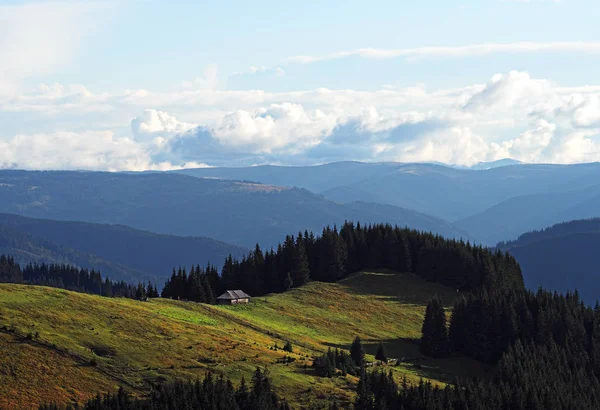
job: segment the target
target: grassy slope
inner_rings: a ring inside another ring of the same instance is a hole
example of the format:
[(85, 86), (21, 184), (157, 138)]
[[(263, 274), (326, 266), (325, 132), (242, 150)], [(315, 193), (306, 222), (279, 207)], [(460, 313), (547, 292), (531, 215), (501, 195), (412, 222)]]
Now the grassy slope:
[[(373, 354), (379, 340), (384, 342), (391, 357), (405, 357), (405, 362), (393, 369), (399, 377), (405, 375), (414, 382), (423, 376), (442, 384), (458, 374), (472, 374), (483, 370), (475, 363), (464, 359), (426, 360), (420, 359), (415, 341), (419, 336), (426, 301), (437, 291), (449, 302), (455, 295), (453, 291), (406, 274), (398, 275), (368, 273), (355, 275), (337, 284), (313, 283), (286, 293), (254, 299), (248, 306), (221, 307), (158, 299), (145, 302), (121, 299), (110, 299), (47, 288), (0, 284), (0, 326), (15, 327), (16, 333), (0, 332), (2, 355), (0, 362), (0, 407), (27, 408), (47, 400), (73, 401), (123, 385), (141, 394), (153, 383), (175, 377), (202, 377), (207, 369), (224, 374), (237, 383), (243, 374), (248, 380), (255, 366), (268, 366), (279, 393), (299, 407), (336, 397), (344, 403), (353, 398), (352, 388), (357, 380), (352, 377), (328, 379), (314, 377), (310, 368), (312, 357), (332, 347), (347, 347), (357, 333), (363, 338), (369, 353)], [(293, 342), (296, 362), (288, 365), (275, 363), (286, 352), (272, 349), (276, 345), (281, 346), (287, 338)], [(39, 332), (39, 339), (30, 342), (21, 336)], [(53, 369), (56, 374), (43, 376), (42, 368)], [(93, 357), (98, 362), (96, 367), (88, 365)]]

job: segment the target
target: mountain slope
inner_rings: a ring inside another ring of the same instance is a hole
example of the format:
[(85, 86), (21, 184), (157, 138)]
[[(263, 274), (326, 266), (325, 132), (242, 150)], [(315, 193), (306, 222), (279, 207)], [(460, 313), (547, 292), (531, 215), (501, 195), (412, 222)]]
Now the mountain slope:
[(480, 213), (456, 222), (456, 225), (486, 243), (491, 244), (514, 237), (525, 231), (538, 230), (560, 222), (600, 216), (600, 184), (582, 190), (518, 196), (502, 202)]
[[(283, 294), (256, 298), (247, 306), (215, 306), (158, 299), (142, 302), (123, 299), (111, 299), (47, 288), (0, 284), (0, 327), (14, 328), (15, 332), (0, 331), (0, 345), (10, 353), (0, 356), (0, 369), (12, 369), (5, 373), (0, 370), (0, 404), (9, 408), (35, 406), (41, 400), (57, 399), (64, 404), (72, 398), (88, 397), (119, 384), (139, 394), (146, 392), (151, 384), (161, 380), (203, 377), (207, 370), (230, 377), (237, 385), (243, 375), (248, 381), (256, 366), (268, 366), (276, 391), (291, 402), (294, 408), (307, 408), (310, 402), (318, 408), (335, 397), (345, 408), (352, 399), (357, 379), (351, 376), (332, 378), (317, 377), (310, 368), (312, 358), (323, 353), (330, 347), (348, 347), (356, 335), (360, 335), (369, 354), (374, 355), (378, 342), (384, 342), (390, 357), (406, 357), (405, 363), (389, 368), (399, 380), (404, 374), (412, 384), (423, 377), (439, 384), (451, 381), (458, 375), (476, 375), (483, 370), (480, 364), (457, 357), (445, 359), (420, 359), (415, 339), (419, 337), (426, 303), (433, 293), (439, 293), (450, 304), (457, 292), (407, 274), (378, 274), (360, 273), (338, 283), (312, 283)], [(43, 366), (27, 367), (29, 362), (16, 352), (25, 351), (45, 357), (44, 366), (71, 372), (78, 378), (53, 380), (45, 377)], [(13, 394), (22, 382), (27, 377), (27, 387), (36, 394)], [(293, 343), (294, 353), (290, 354), (274, 347), (283, 345), (287, 339)], [(297, 359), (291, 364), (275, 363), (286, 355)], [(39, 338), (19, 337), (39, 331)], [(88, 365), (93, 358), (98, 365)]]
[(30, 263), (47, 263), (68, 264), (98, 270), (105, 276), (113, 280), (122, 280), (133, 283), (151, 280), (156, 282), (156, 277), (147, 273), (119, 263), (101, 258), (96, 255), (67, 247), (54, 242), (43, 239), (0, 224), (0, 254), (13, 256), (18, 263), (22, 265)]
[(369, 222), (396, 220), (408, 227), (423, 231), (437, 233), (447, 238), (461, 238), (465, 240), (473, 240), (469, 233), (456, 227), (452, 224), (439, 218), (408, 209), (383, 204), (363, 202), (358, 201), (346, 204), (347, 207), (363, 214), (375, 216), (375, 221), (362, 220), (368, 223)]
[(382, 203), (416, 210), (452, 222), (481, 212), (501, 202), (517, 196), (578, 190), (597, 184), (600, 179), (600, 164), (553, 165), (543, 164), (521, 164), (512, 160), (501, 160), (496, 162), (478, 164), (470, 168), (458, 168), (441, 164), (421, 163), (376, 163), (342, 162), (317, 166), (299, 167), (264, 166), (260, 167), (195, 169), (175, 171), (194, 176), (227, 179), (248, 180), (291, 187), (302, 187), (322, 194), (327, 198), (340, 203), (349, 203), (357, 201)]
[(540, 286), (550, 290), (562, 292), (577, 289), (584, 300), (590, 304), (600, 299), (600, 257), (598, 253), (600, 246), (600, 219), (573, 221), (556, 225), (541, 231), (530, 232), (522, 235), (516, 240), (505, 243), (499, 243), (498, 247), (507, 251), (516, 258), (521, 266), (526, 286), (535, 290)]
[(509, 199), (524, 195), (532, 195), (581, 190), (597, 184), (600, 179), (600, 163), (592, 164), (562, 165), (514, 165), (482, 170), (458, 169), (433, 164), (404, 164), (382, 175), (377, 175), (349, 185), (338, 187), (322, 192), (327, 198), (343, 203), (357, 201), (378, 202), (417, 210), (452, 222), (472, 216)]
[(368, 214), (333, 202), (303, 189), (289, 188), (251, 183), (198, 178), (179, 174), (155, 173), (132, 174), (91, 172), (46, 172), (0, 171), (0, 212), (14, 213), (31, 217), (129, 225), (135, 228), (161, 233), (185, 236), (205, 236), (252, 248), (256, 242), (268, 247), (275, 245), (288, 234), (307, 229), (317, 231), (331, 223), (342, 224), (345, 220), (379, 222), (403, 225), (408, 224), (402, 218), (389, 215), (390, 220), (381, 220), (379, 215)]
[[(46, 247), (50, 243), (74, 250), (81, 254), (94, 255), (93, 259), (86, 261), (77, 258), (79, 266), (98, 269), (104, 274), (113, 279), (120, 279), (124, 276), (113, 268), (94, 263), (94, 259), (106, 261), (129, 272), (128, 277), (135, 277), (134, 282), (145, 277), (155, 278), (169, 276), (173, 267), (200, 264), (204, 265), (209, 262), (220, 266), (230, 253), (235, 257), (241, 257), (248, 251), (244, 248), (228, 244), (207, 238), (197, 237), (180, 237), (169, 235), (162, 235), (118, 225), (97, 224), (78, 222), (35, 219), (9, 214), (0, 214), (0, 226), (43, 240)], [(36, 261), (54, 261), (38, 252)], [(16, 254), (17, 248), (4, 250), (8, 254)], [(70, 259), (65, 254), (65, 260)]]
[(340, 186), (351, 184), (371, 177), (384, 174), (402, 164), (395, 163), (374, 163), (352, 162), (348, 161), (312, 166), (276, 166), (268, 165), (252, 167), (226, 168), (227, 167), (189, 169), (177, 170), (172, 172), (196, 177), (215, 178), (230, 180), (245, 180), (274, 185), (304, 188), (314, 192), (320, 192)]

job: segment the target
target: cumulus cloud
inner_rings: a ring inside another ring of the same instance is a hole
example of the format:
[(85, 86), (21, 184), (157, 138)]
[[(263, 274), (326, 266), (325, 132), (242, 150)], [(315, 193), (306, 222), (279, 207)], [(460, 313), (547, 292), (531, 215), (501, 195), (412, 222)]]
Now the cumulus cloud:
[(129, 138), (116, 138), (111, 131), (89, 131), (80, 133), (69, 132), (42, 133), (30, 135), (19, 134), (8, 140), (0, 140), (0, 167), (5, 168), (46, 169), (79, 169), (102, 170), (140, 170), (148, 168), (151, 163), (150, 159), (142, 149)]
[[(6, 126), (0, 130), (0, 165), (4, 167), (41, 168), (140, 169), (168, 169), (176, 167), (227, 165), (249, 165), (262, 163), (309, 164), (340, 160), (398, 161), (438, 161), (465, 165), (509, 157), (527, 162), (572, 162), (600, 160), (600, 87), (592, 85), (583, 87), (562, 87), (524, 72), (513, 71), (492, 76), (488, 82), (455, 89), (428, 90), (422, 83), (407, 88), (391, 86), (372, 91), (318, 89), (292, 92), (276, 93), (259, 90), (219, 90), (200, 86), (163, 92), (144, 90), (127, 90), (116, 94), (96, 93), (80, 85), (44, 85), (0, 103), (0, 120), (7, 125), (14, 116), (19, 132), (8, 133)], [(48, 129), (42, 131), (31, 128), (40, 122)]]
[(482, 90), (471, 96), (464, 106), (467, 109), (488, 109), (500, 106), (504, 108), (509, 107), (514, 107), (517, 103), (527, 99), (534, 102), (539, 101), (540, 96), (546, 94), (550, 88), (550, 84), (545, 80), (532, 79), (529, 74), (525, 72), (512, 71), (505, 75), (501, 74), (494, 75)]
[(160, 137), (167, 137), (187, 131), (197, 126), (196, 124), (188, 123), (180, 121), (175, 117), (165, 112), (152, 109), (146, 109), (141, 115), (134, 118), (131, 122), (131, 128), (134, 136), (138, 139), (144, 139)]

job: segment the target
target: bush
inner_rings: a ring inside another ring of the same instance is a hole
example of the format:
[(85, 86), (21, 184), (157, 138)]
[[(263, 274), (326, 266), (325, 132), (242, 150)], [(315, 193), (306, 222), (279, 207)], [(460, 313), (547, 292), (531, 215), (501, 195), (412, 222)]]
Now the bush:
[(293, 351), (293, 347), (290, 341), (287, 341), (283, 349), (284, 351), (292, 353)]

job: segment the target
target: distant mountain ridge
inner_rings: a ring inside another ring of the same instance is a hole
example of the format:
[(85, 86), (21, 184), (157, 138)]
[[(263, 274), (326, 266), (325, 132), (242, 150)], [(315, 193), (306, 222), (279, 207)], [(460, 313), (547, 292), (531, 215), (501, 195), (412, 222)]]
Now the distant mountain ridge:
[(102, 274), (114, 280), (124, 280), (130, 282), (153, 280), (169, 276), (173, 267), (181, 266), (189, 267), (193, 264), (205, 264), (209, 262), (219, 267), (229, 254), (239, 258), (246, 253), (246, 249), (207, 238), (161, 235), (133, 229), (126, 226), (35, 219), (9, 214), (0, 214), (0, 253), (12, 255), (22, 264), (33, 262), (64, 263), (100, 270)]
[(326, 225), (341, 224), (346, 220), (374, 223), (385, 222), (422, 230), (431, 230), (449, 237), (463, 237), (465, 232), (454, 228), (446, 222), (423, 217), (422, 213), (398, 209), (396, 215), (387, 213), (384, 221), (381, 213), (335, 203), (305, 189), (217, 179), (198, 178), (174, 173), (140, 173), (136, 174), (92, 172), (50, 172), (0, 171), (0, 212), (12, 213), (31, 217), (60, 220), (76, 220), (97, 223), (121, 224), (148, 231), (181, 236), (204, 236), (251, 248), (258, 242), (265, 247), (275, 246), (285, 235), (308, 229), (318, 232)]
[(480, 213), (456, 222), (456, 225), (488, 244), (495, 243), (502, 240), (513, 238), (524, 231), (535, 231), (559, 222), (600, 217), (600, 184), (581, 189), (559, 192), (542, 193), (514, 197), (500, 203)]
[(89, 269), (100, 271), (104, 276), (117, 281), (121, 280), (132, 283), (140, 281), (157, 281), (156, 277), (120, 264), (100, 258), (96, 255), (83, 252), (21, 232), (16, 229), (0, 225), (0, 255), (12, 256), (21, 266), (31, 263), (62, 264), (67, 264)]
[[(303, 188), (322, 194), (328, 199), (343, 204), (359, 201), (391, 205), (414, 210), (451, 222), (457, 222), (483, 212), (503, 202), (519, 196), (566, 192), (585, 189), (597, 184), (600, 179), (600, 163), (565, 165), (541, 164), (522, 164), (510, 158), (494, 162), (477, 164), (468, 168), (429, 163), (378, 163), (344, 162), (304, 167), (260, 166), (262, 167), (189, 169), (174, 172), (199, 177), (252, 180), (261, 183)], [(496, 243), (499, 239), (495, 238), (490, 244)], [(554, 219), (551, 223), (561, 222)], [(514, 237), (518, 232), (506, 238)], [(462, 224), (461, 228), (468, 231)]]
[(535, 289), (541, 286), (549, 290), (563, 292), (577, 289), (585, 302), (591, 304), (600, 299), (600, 255), (598, 251), (600, 247), (600, 218), (579, 220), (562, 223), (549, 227), (543, 230), (524, 233), (516, 240), (498, 243), (498, 248), (507, 251), (516, 258), (521, 266), (526, 286)]

